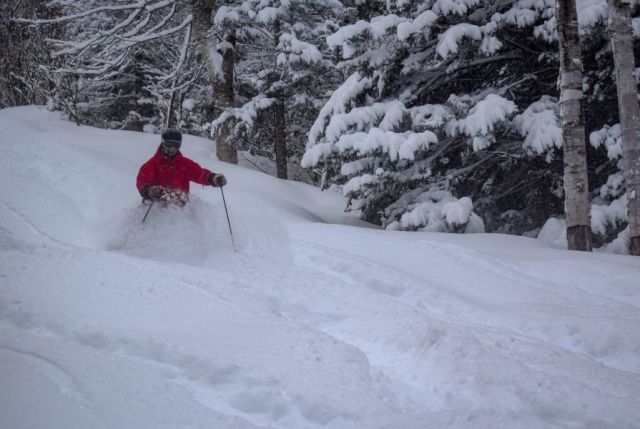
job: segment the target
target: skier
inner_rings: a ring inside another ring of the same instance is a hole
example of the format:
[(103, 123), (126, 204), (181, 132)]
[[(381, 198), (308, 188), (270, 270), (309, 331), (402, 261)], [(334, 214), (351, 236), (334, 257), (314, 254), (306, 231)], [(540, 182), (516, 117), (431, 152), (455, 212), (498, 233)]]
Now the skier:
[(227, 181), (224, 175), (215, 173), (203, 167), (181, 154), (180, 149), (183, 135), (175, 129), (166, 129), (161, 136), (161, 142), (154, 156), (141, 166), (137, 178), (137, 188), (144, 201), (150, 200), (155, 201), (160, 201), (166, 204), (171, 203), (183, 206), (188, 201), (189, 185), (191, 181), (199, 184), (220, 187), (226, 185)]

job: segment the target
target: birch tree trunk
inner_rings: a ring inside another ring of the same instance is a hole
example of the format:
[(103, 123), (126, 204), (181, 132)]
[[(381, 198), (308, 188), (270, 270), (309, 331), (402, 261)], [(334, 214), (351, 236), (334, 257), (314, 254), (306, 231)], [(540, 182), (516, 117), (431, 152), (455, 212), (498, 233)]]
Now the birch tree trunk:
[(638, 98), (633, 47), (633, 35), (629, 8), (628, 3), (624, 4), (619, 0), (608, 0), (609, 10), (609, 16), (608, 27), (612, 48), (615, 70), (620, 123), (621, 123), (624, 166), (625, 185), (628, 204), (628, 220), (631, 240), (630, 247), (630, 254), (640, 256), (640, 107), (638, 103)]
[[(287, 168), (287, 155), (285, 113), (285, 108), (284, 97), (282, 88), (279, 88), (274, 95), (277, 101), (274, 105), (274, 149), (275, 153), (277, 177), (281, 179), (288, 179)], [(275, 52), (277, 53), (277, 47), (279, 43), (279, 38), (281, 33), (281, 29), (279, 21), (274, 22), (274, 43), (276, 48)]]
[(568, 248), (572, 250), (592, 251), (592, 238), (590, 220), (590, 207), (587, 171), (584, 119), (582, 108), (582, 60), (575, 0), (556, 0), (556, 17), (559, 42), (560, 62), (560, 80), (561, 85), (560, 106), (562, 122), (564, 169), (565, 212), (566, 216)]
[[(214, 94), (214, 117), (218, 115), (228, 108), (234, 107), (234, 83), (235, 49), (236, 38), (234, 29), (227, 33), (224, 42), (216, 46), (212, 46), (209, 39), (209, 31), (212, 25), (212, 14), (216, 5), (216, 0), (191, 0), (193, 17), (192, 26), (194, 36), (198, 44), (200, 53), (205, 63), (209, 80), (212, 86)], [(231, 139), (231, 128), (234, 124), (228, 123), (221, 127), (216, 134), (216, 154), (221, 161), (238, 164), (237, 150)], [(221, 67), (217, 62), (221, 56)]]

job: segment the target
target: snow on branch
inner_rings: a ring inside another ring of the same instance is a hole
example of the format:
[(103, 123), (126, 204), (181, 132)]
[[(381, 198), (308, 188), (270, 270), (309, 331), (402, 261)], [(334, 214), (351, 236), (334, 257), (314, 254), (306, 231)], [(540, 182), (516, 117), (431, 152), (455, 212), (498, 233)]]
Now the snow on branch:
[(289, 33), (285, 33), (280, 36), (278, 48), (288, 53), (288, 55), (283, 53), (281, 57), (278, 58), (278, 65), (282, 65), (286, 62), (293, 64), (300, 64), (298, 63), (311, 64), (318, 63), (323, 60), (323, 56), (317, 47), (310, 43), (305, 42), (298, 39), (295, 34)]
[(584, 30), (590, 27), (594, 27), (600, 23), (606, 23), (608, 16), (608, 5), (606, 0), (582, 0), (577, 2), (578, 21), (581, 28)]
[(378, 16), (371, 19), (371, 21), (360, 20), (354, 24), (341, 27), (337, 32), (326, 37), (326, 42), (330, 48), (342, 47), (342, 58), (350, 58), (355, 54), (355, 50), (353, 46), (354, 40), (365, 35), (369, 37), (374, 41), (378, 41), (388, 35), (404, 40), (412, 35), (421, 31), (429, 32), (429, 27), (437, 18), (432, 12), (428, 11), (420, 15), (415, 21), (410, 19), (400, 17), (394, 14)]
[(426, 10), (415, 18), (401, 23), (397, 25), (397, 36), (399, 40), (403, 41), (414, 35), (422, 33), (425, 37), (429, 37), (431, 28), (439, 16), (430, 10)]
[[(428, 149), (430, 145), (439, 142), (436, 134), (428, 129), (418, 133), (409, 129), (402, 124), (411, 125), (411, 114), (400, 101), (381, 102), (370, 105), (353, 108), (345, 112), (344, 101), (352, 99), (359, 91), (352, 91), (359, 81), (359, 75), (352, 76), (351, 84), (342, 90), (345, 95), (329, 101), (323, 110), (325, 114), (339, 111), (343, 113), (333, 113), (327, 118), (328, 122), (319, 123), (318, 128), (324, 127), (324, 133), (320, 129), (314, 136), (315, 140), (310, 136), (308, 148), (302, 160), (303, 167), (312, 167), (331, 154), (352, 152), (360, 156), (368, 156), (372, 153), (381, 153), (386, 155), (391, 162), (395, 162), (399, 160), (414, 160), (416, 152)], [(423, 118), (428, 115), (427, 109), (423, 109), (422, 115), (416, 115)], [(323, 134), (322, 140), (318, 137)], [(325, 109), (328, 105), (333, 107)], [(432, 108), (431, 113), (436, 110)]]
[(148, 32), (144, 34), (126, 39), (124, 44), (121, 48), (127, 48), (133, 46), (133, 45), (151, 41), (166, 37), (180, 32), (186, 28), (191, 24), (192, 20), (192, 15), (187, 15), (181, 23), (173, 27), (157, 32)]
[(339, 113), (332, 115), (325, 130), (325, 138), (327, 142), (334, 143), (339, 139), (341, 135), (351, 128), (360, 131), (370, 129), (385, 114), (387, 103), (375, 103), (374, 105), (354, 108), (346, 113)]
[(559, 116), (559, 107), (556, 99), (546, 95), (539, 100), (533, 103), (521, 114), (516, 116), (513, 121), (514, 125), (517, 130), (525, 139), (522, 146), (528, 151), (538, 154), (542, 154), (554, 148), (560, 148), (562, 145), (562, 135), (561, 120)]
[(355, 151), (358, 155), (366, 155), (375, 152), (381, 152), (387, 155), (392, 162), (401, 159), (414, 160), (416, 151), (428, 148), (430, 144), (437, 143), (438, 139), (436, 135), (430, 131), (425, 131), (421, 133), (405, 132), (401, 133), (384, 130), (380, 128), (374, 128), (366, 132), (358, 132), (341, 136), (336, 145), (338, 152), (345, 152), (351, 150)]
[(623, 152), (621, 130), (620, 124), (616, 124), (613, 126), (606, 126), (600, 130), (591, 133), (589, 139), (591, 145), (595, 148), (602, 146), (606, 147), (608, 158), (611, 160), (621, 159)]
[(624, 186), (624, 173), (621, 171), (610, 175), (607, 179), (606, 183), (600, 187), (598, 194), (601, 199), (605, 200), (618, 197), (624, 194), (625, 187)]
[(188, 54), (189, 46), (191, 42), (191, 26), (188, 26), (184, 35), (183, 40), (181, 47), (179, 56), (178, 61), (172, 72), (162, 77), (159, 81), (160, 82), (175, 78), (180, 71), (183, 67)]
[(478, 0), (436, 0), (432, 9), (436, 14), (443, 15), (464, 15), (472, 8), (479, 5), (480, 1)]
[(240, 13), (236, 9), (225, 6), (220, 6), (216, 12), (214, 19), (214, 25), (222, 26), (226, 23), (235, 23), (240, 21)]
[[(602, 236), (609, 235), (619, 229), (627, 220), (627, 201), (623, 165), (623, 152), (620, 123), (612, 126), (607, 126), (590, 134), (590, 144), (596, 148), (603, 146), (607, 149), (607, 157), (616, 164), (618, 170), (608, 176), (606, 183), (602, 185), (594, 196), (591, 208), (591, 227), (593, 232)], [(629, 230), (627, 226), (610, 245), (605, 246), (603, 250), (618, 253), (628, 253), (629, 245)]]
[(349, 180), (343, 187), (343, 194), (347, 196), (359, 192), (363, 188), (369, 186), (375, 185), (378, 181), (378, 177), (376, 175), (368, 174), (362, 174), (364, 175), (354, 177)]
[(268, 25), (278, 20), (287, 10), (283, 7), (266, 7), (258, 11), (256, 18), (256, 21), (259, 23)]
[(591, 227), (593, 232), (597, 234), (604, 235), (609, 227), (616, 227), (627, 220), (627, 198), (625, 193), (621, 197), (614, 200), (608, 204), (592, 204), (591, 209)]
[(542, 24), (539, 25), (534, 28), (534, 36), (538, 38), (543, 40), (548, 43), (556, 43), (558, 39), (557, 30), (557, 26), (556, 21), (554, 17), (547, 20)]
[(94, 64), (82, 67), (71, 68), (69, 67), (62, 67), (55, 69), (55, 73), (71, 73), (80, 75), (99, 76), (109, 72), (110, 71), (120, 67), (124, 64), (125, 60), (129, 55), (129, 51), (127, 50), (111, 60), (94, 60)]
[(388, 224), (386, 230), (409, 230), (416, 231), (474, 233), (484, 233), (484, 223), (480, 217), (473, 212), (472, 200), (468, 197), (456, 198), (449, 191), (437, 189), (418, 189), (405, 195), (385, 210), (387, 217), (399, 216), (399, 219)]
[(116, 25), (108, 31), (101, 31), (94, 37), (82, 42), (64, 42), (69, 48), (62, 49), (53, 53), (53, 57), (68, 54), (75, 54), (85, 50), (88, 47), (97, 45), (103, 42), (111, 36), (115, 35), (119, 31), (130, 25), (137, 17), (141, 13), (142, 9), (139, 8), (134, 10), (126, 19)]
[[(174, 77), (183, 64), (190, 37), (190, 25), (193, 19), (190, 14), (184, 15), (180, 22), (175, 23), (176, 11), (176, 0), (146, 0), (126, 4), (101, 6), (49, 20), (36, 20), (28, 21), (37, 24), (55, 22), (75, 22), (75, 25), (87, 27), (81, 34), (85, 37), (81, 40), (47, 40), (58, 49), (51, 54), (55, 57), (64, 56), (73, 56), (76, 66), (68, 65), (55, 71), (98, 76), (114, 71), (123, 67), (132, 54), (132, 47), (172, 36), (181, 32), (185, 33), (181, 56), (176, 67), (167, 75), (165, 80)], [(90, 21), (98, 18), (104, 22), (99, 25)], [(110, 28), (102, 29), (104, 23), (114, 23)]]
[(366, 77), (362, 77), (359, 72), (355, 72), (339, 87), (335, 90), (328, 101), (322, 108), (316, 120), (310, 130), (308, 139), (307, 150), (309, 150), (318, 143), (323, 134), (323, 131), (334, 115), (346, 112), (353, 100), (364, 91), (370, 88), (372, 84), (372, 80)]
[(479, 26), (467, 23), (460, 23), (449, 28), (443, 33), (438, 36), (438, 43), (436, 49), (437, 53), (443, 58), (446, 58), (451, 55), (457, 53), (459, 46), (459, 44), (464, 37), (474, 40), (478, 40), (482, 39), (482, 30)]
[(342, 27), (335, 33), (326, 37), (326, 42), (330, 48), (342, 47), (342, 56), (345, 58), (351, 58), (355, 52), (355, 50), (349, 41), (349, 40), (362, 35), (370, 29), (370, 24), (366, 21), (361, 20), (351, 25), (347, 25)]
[(214, 136), (219, 129), (230, 121), (236, 121), (239, 126), (246, 128), (252, 128), (259, 112), (270, 107), (276, 102), (276, 98), (269, 98), (260, 96), (251, 100), (238, 108), (227, 109), (218, 116), (211, 124), (211, 135)]
[[(454, 136), (459, 133), (473, 138), (473, 149), (477, 151), (487, 148), (493, 141), (492, 133), (496, 125), (507, 120), (509, 116), (517, 111), (515, 103), (496, 94), (488, 94), (485, 98), (476, 103), (465, 118), (451, 121), (448, 126), (448, 131), (450, 135)], [(450, 98), (450, 102), (456, 99)]]
[[(20, 18), (15, 21), (29, 23), (37, 25), (43, 24), (58, 23), (75, 20), (105, 11), (111, 12), (135, 9), (139, 10), (145, 8), (148, 4), (153, 2), (153, 0), (145, 0), (123, 5), (102, 6), (74, 14), (62, 16), (57, 18), (47, 19), (28, 19)], [(162, 6), (163, 8), (168, 1), (161, 1)]]
[(547, 19), (552, 18), (555, 14), (555, 0), (519, 0), (508, 10), (502, 13), (497, 13), (492, 16), (491, 21), (501, 24), (507, 24), (522, 28), (532, 25), (540, 18)]
[[(555, 18), (555, 0), (519, 0), (508, 10), (501, 13), (497, 13), (492, 16), (491, 21), (503, 25), (510, 25), (521, 28), (533, 25), (543, 19), (543, 23), (535, 26), (534, 31), (535, 36), (549, 43), (556, 43), (557, 37)], [(606, 0), (582, 0), (577, 2), (578, 21), (580, 26), (581, 33), (588, 32), (592, 28), (602, 23), (606, 23), (608, 15), (608, 6)]]
[(402, 23), (407, 22), (407, 18), (402, 18), (394, 14), (390, 14), (392, 15), (387, 15), (375, 17), (370, 21), (369, 26), (369, 30), (373, 39), (374, 40), (378, 40), (387, 34), (388, 30), (396, 27)]
[(534, 27), (534, 36), (548, 43), (556, 43), (557, 39), (557, 33), (555, 19), (555, 0), (519, 0), (508, 10), (504, 12), (494, 14), (491, 18), (491, 22), (495, 23), (501, 26), (514, 26), (518, 28), (522, 28), (533, 25), (543, 20), (543, 22)]
[(428, 105), (417, 106), (409, 109), (409, 112), (412, 118), (414, 125), (418, 127), (429, 128), (439, 128), (452, 119), (455, 116), (449, 107), (443, 105), (439, 105), (426, 104)]

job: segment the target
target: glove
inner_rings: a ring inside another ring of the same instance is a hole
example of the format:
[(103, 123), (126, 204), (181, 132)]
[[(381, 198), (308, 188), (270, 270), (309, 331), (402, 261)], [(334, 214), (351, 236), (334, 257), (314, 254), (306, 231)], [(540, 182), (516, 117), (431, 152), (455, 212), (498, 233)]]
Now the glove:
[(147, 186), (144, 190), (144, 193), (148, 199), (154, 200), (158, 200), (161, 199), (164, 194), (164, 190), (160, 186), (154, 185), (149, 185), (151, 186)]
[(213, 173), (209, 176), (209, 182), (212, 186), (216, 187), (220, 187), (225, 186), (227, 182), (226, 178), (223, 174), (219, 174)]

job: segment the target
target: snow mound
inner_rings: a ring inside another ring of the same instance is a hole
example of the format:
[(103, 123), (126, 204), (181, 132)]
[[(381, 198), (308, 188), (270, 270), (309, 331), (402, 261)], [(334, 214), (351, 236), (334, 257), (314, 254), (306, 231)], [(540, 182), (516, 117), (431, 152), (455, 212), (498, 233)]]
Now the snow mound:
[(566, 225), (566, 221), (562, 219), (554, 218), (549, 218), (545, 223), (539, 233), (537, 238), (545, 242), (558, 246), (562, 248), (567, 248)]

